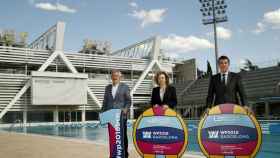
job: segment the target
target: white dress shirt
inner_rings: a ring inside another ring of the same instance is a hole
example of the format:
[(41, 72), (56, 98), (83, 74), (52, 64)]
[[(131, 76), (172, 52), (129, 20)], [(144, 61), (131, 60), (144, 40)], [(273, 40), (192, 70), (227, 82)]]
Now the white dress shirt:
[(115, 84), (117, 85), (112, 85), (112, 95), (115, 100), (116, 93), (119, 85), (120, 84)]
[(162, 102), (164, 97), (165, 92), (165, 88), (160, 88), (160, 98)]

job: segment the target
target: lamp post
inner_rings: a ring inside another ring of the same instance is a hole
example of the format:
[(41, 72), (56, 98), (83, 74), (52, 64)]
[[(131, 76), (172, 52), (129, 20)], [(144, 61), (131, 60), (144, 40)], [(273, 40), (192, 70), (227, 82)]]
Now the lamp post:
[(215, 51), (216, 70), (217, 74), (218, 72), (218, 52), (217, 33), (217, 23), (226, 22), (228, 19), (226, 15), (225, 16), (226, 11), (225, 10), (227, 7), (226, 3), (225, 5), (225, 0), (199, 0), (200, 4), (201, 2), (201, 7), (200, 11), (202, 12), (203, 17), (202, 21), (204, 25), (213, 24), (214, 32)]

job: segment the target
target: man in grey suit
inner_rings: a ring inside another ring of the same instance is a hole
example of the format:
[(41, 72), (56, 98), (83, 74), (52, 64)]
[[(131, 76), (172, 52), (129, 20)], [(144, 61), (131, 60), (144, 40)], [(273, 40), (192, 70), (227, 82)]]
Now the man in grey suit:
[(127, 128), (127, 118), (128, 110), (131, 105), (131, 100), (129, 87), (124, 83), (122, 83), (120, 82), (121, 78), (121, 72), (118, 70), (112, 70), (111, 74), (112, 84), (107, 85), (105, 89), (104, 98), (103, 102), (102, 111), (106, 111), (112, 109), (122, 109), (124, 120), (124, 142), (126, 155), (128, 158), (128, 147)]

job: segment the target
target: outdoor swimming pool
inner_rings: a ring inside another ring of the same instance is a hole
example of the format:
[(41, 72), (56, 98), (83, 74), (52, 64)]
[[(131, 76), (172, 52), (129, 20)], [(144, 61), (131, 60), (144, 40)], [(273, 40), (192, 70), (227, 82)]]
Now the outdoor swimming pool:
[[(11, 129), (9, 128), (2, 128), (2, 130), (8, 131), (12, 130), (13, 132), (28, 133), (36, 134), (49, 135), (81, 139), (93, 141), (99, 143), (103, 143), (107, 144), (108, 142), (107, 128), (100, 126), (95, 123), (88, 123), (84, 125), (80, 124), (72, 125), (55, 125), (41, 126), (19, 127), (15, 127)], [(262, 146), (260, 151), (257, 156), (257, 158), (278, 158), (280, 155), (280, 121), (262, 121), (261, 124), (263, 131), (263, 137)], [(187, 150), (186, 152), (193, 151), (200, 152), (200, 149), (196, 139), (197, 121), (188, 121), (189, 139)], [(132, 129), (130, 124), (128, 129), (129, 141), (132, 146)]]

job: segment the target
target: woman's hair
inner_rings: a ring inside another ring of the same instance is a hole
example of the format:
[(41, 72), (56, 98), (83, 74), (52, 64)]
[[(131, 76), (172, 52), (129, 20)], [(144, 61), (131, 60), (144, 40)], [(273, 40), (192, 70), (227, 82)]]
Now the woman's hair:
[(163, 71), (158, 71), (160, 72), (157, 72), (154, 78), (154, 82), (155, 81), (157, 85), (159, 85), (158, 80), (159, 76), (163, 74), (165, 77), (166, 81), (166, 85), (169, 85), (169, 77), (167, 73)]

